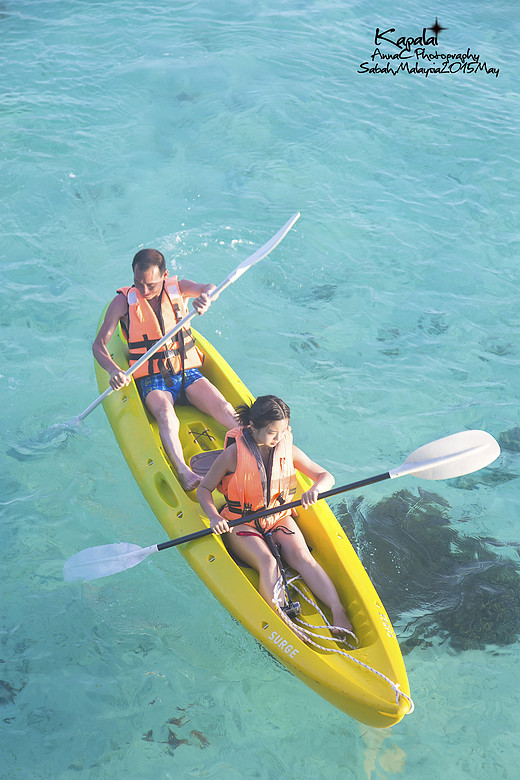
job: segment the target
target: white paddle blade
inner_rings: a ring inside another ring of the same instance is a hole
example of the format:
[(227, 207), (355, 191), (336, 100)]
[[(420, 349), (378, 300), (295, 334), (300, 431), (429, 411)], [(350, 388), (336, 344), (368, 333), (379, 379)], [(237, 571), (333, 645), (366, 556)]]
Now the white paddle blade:
[(500, 447), (492, 435), (482, 430), (467, 430), (434, 441), (419, 448), (412, 453), (401, 466), (388, 472), (391, 478), (409, 475), (431, 480), (449, 479), (474, 472), (492, 463), (500, 455)]
[(281, 242), (300, 216), (300, 212), (296, 212), (287, 222), (273, 237), (249, 257), (242, 262), (227, 278), (226, 282), (234, 282), (251, 267), (269, 254)]
[(116, 543), (85, 549), (70, 557), (64, 565), (64, 579), (68, 581), (79, 580), (91, 580), (117, 573), (135, 566), (151, 554), (158, 551), (157, 544), (143, 549), (137, 545), (128, 543)]

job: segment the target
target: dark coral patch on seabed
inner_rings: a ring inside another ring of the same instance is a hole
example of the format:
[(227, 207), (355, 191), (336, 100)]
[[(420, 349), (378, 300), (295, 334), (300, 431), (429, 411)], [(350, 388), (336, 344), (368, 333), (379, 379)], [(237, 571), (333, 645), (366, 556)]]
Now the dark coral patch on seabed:
[(442, 497), (419, 488), (418, 495), (403, 489), (371, 506), (361, 496), (348, 505), (344, 500), (334, 508), (348, 534), (352, 533), (361, 559), (393, 622), (406, 620), (406, 614), (414, 616), (405, 627), (402, 648), (404, 654), (419, 646), (447, 641), (454, 650), (483, 649), (490, 645), (510, 645), (520, 637), (520, 577), (518, 561), (518, 543), (509, 545), (502, 556), (496, 550), (507, 546), (495, 539), (464, 536), (451, 525), (452, 515), (448, 502)]
[(154, 742), (167, 745), (167, 752), (173, 756), (175, 752), (181, 745), (196, 746), (203, 750), (211, 744), (202, 731), (191, 729), (187, 738), (183, 738), (174, 732), (171, 727), (173, 725), (180, 729), (190, 723), (190, 719), (186, 713), (185, 709), (178, 707), (182, 714), (178, 717), (173, 717), (168, 720), (165, 725), (168, 732), (166, 740), (159, 739), (154, 737), (153, 730), (150, 730), (141, 736), (143, 741)]

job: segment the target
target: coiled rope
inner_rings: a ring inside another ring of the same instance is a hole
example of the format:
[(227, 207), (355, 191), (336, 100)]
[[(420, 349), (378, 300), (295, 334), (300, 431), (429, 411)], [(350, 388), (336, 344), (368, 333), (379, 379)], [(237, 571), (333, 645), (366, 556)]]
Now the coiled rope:
[[(278, 580), (274, 590), (273, 603), (277, 612), (299, 638), (307, 644), (311, 645), (323, 651), (334, 653), (345, 657), (384, 680), (396, 694), (396, 704), (399, 705), (399, 696), (409, 702), (409, 709), (406, 714), (411, 714), (414, 710), (414, 703), (411, 697), (400, 690), (400, 686), (383, 674), (338, 647), (329, 647), (319, 644), (315, 640), (345, 644), (352, 649), (357, 649), (359, 645), (357, 638), (352, 632), (342, 627), (331, 625), (326, 616), (315, 601), (307, 596), (303, 591), (294, 584), (296, 580), (301, 579), (298, 574), (287, 580), (287, 587), (291, 587), (294, 591), (318, 612), (325, 624), (321, 626), (314, 626), (297, 617), (295, 622), (288, 617), (283, 608), (285, 604), (285, 587), (281, 576)], [(316, 633), (316, 629), (326, 629), (330, 632), (336, 631), (343, 635), (348, 634), (354, 638), (356, 645), (352, 644), (345, 636), (326, 636)]]

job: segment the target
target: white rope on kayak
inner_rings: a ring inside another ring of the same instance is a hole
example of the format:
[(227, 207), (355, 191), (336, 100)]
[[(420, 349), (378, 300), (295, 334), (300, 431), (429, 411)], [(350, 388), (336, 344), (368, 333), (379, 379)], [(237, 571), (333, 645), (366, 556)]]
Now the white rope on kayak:
[[(296, 618), (298, 623), (293, 622), (283, 610), (285, 603), (285, 587), (281, 576), (274, 587), (273, 603), (278, 613), (299, 638), (303, 641), (323, 651), (334, 653), (345, 657), (384, 680), (396, 694), (396, 704), (399, 704), (399, 696), (409, 702), (409, 711), (405, 714), (411, 714), (414, 710), (414, 703), (411, 697), (400, 690), (400, 686), (382, 673), (357, 659), (350, 654), (336, 647), (328, 647), (318, 644), (315, 640), (322, 640), (336, 643), (341, 642), (348, 644), (350, 648), (357, 649), (359, 642), (353, 633), (342, 627), (332, 625), (314, 600), (305, 595), (293, 582), (301, 578), (297, 575), (286, 581), (288, 585), (318, 612), (324, 621), (324, 626), (315, 626), (304, 621), (300, 618)], [(326, 628), (331, 632), (336, 631), (350, 634), (356, 641), (357, 647), (353, 646), (347, 639), (333, 636), (323, 636), (304, 626), (314, 629)]]
[(287, 585), (292, 587), (294, 591), (318, 612), (325, 624), (319, 627), (306, 622), (298, 616), (297, 620), (300, 625), (315, 629), (327, 629), (330, 631), (336, 631), (343, 635), (348, 634), (354, 639), (356, 644), (354, 645), (348, 640), (346, 636), (327, 636), (321, 635), (307, 629), (303, 629), (309, 636), (313, 636), (317, 639), (321, 639), (325, 641), (339, 642), (347, 644), (352, 649), (358, 649), (359, 645), (358, 639), (353, 632), (345, 628), (332, 625), (328, 620), (326, 616), (315, 601), (308, 596), (294, 584), (295, 580), (299, 579), (299, 576), (294, 576), (292, 579), (288, 580)]

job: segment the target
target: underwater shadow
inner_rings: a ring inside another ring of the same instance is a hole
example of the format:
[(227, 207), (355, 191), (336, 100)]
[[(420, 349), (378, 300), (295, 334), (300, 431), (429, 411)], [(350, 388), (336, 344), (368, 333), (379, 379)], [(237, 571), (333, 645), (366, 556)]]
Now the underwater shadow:
[(430, 646), (437, 641), (448, 643), (454, 650), (483, 649), (490, 645), (510, 645), (520, 637), (520, 567), (514, 559), (520, 555), (520, 543), (512, 545), (502, 555), (496, 550), (506, 548), (505, 544), (491, 538), (472, 537), (461, 534), (450, 523), (454, 513), (443, 497), (419, 488), (418, 495), (404, 489), (371, 506), (362, 496), (349, 504), (344, 500), (334, 508), (343, 527), (355, 543), (360, 557), (393, 622), (413, 616), (405, 627), (401, 648), (404, 654), (419, 646)]

